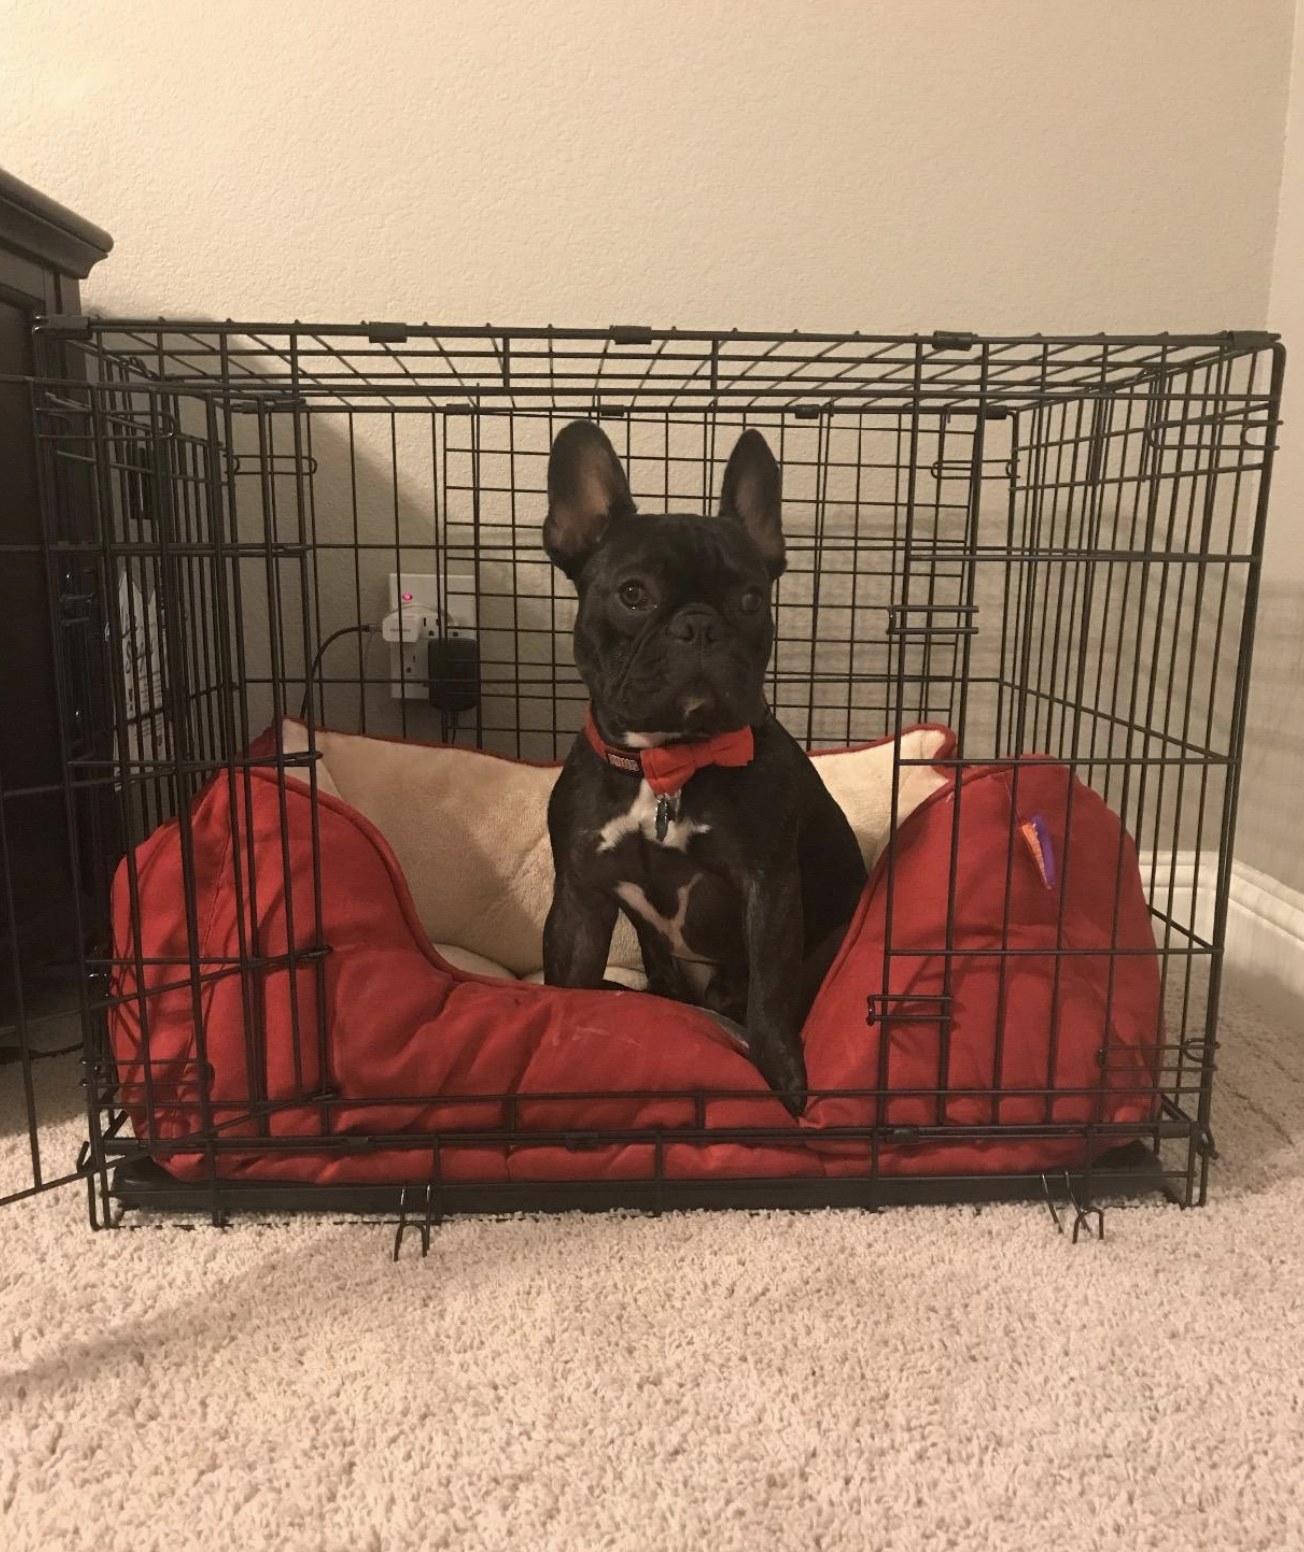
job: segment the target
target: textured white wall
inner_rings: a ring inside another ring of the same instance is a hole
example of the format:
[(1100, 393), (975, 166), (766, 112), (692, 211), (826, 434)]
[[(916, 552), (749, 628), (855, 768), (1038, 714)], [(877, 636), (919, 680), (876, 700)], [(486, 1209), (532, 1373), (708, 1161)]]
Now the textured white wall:
[(111, 0), (57, 15), (46, 0), (0, 0), (0, 160), (13, 172), (110, 228), (119, 248), (86, 289), (90, 304), (113, 312), (560, 323), (652, 322), (712, 326), (1050, 331), (1196, 329), (1261, 325), (1266, 307), (1289, 51), (1291, 0), (691, 0), (480, 0), (442, 4), (398, 0)]
[(1296, 23), (1276, 245), (1272, 268), (1269, 325), (1284, 336), (1289, 352), (1282, 430), (1276, 459), (1255, 655), (1255, 671), (1237, 847), (1241, 859), (1297, 891), (1304, 891), (1304, 825), (1301, 821), (1301, 771), (1304, 767), (1304, 0), (1300, 2)]
[[(1304, 72), (1297, 64), (1287, 179), (1281, 184), (1293, 0), (606, 0), (452, 0), (108, 0), (55, 16), (46, 0), (0, 0), (0, 163), (113, 231), (118, 249), (85, 288), (89, 305), (117, 313), (355, 320), (366, 317), (498, 322), (1019, 331), (1206, 329), (1261, 326), (1268, 317), (1279, 187), (1283, 195), (1270, 320), (1304, 345)], [(1304, 887), (1304, 845), (1297, 819), (1304, 685), (1304, 434), (1288, 426), (1266, 586), (1257, 717), (1241, 834), (1250, 862)]]
[[(1304, 587), (1304, 0), (1299, 0), (1293, 47), (1284, 154), (1268, 318), (1270, 327), (1281, 333), (1292, 354), (1289, 365), (1283, 429), (1274, 470), (1273, 522), (1268, 534), (1269, 582)], [(1299, 616), (1300, 634), (1304, 638), (1304, 615)]]

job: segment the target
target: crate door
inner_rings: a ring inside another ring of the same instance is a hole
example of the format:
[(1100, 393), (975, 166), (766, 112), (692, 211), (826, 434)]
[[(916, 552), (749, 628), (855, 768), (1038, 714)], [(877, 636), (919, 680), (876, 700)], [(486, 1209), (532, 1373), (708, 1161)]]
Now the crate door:
[[(12, 925), (31, 883), (14, 864), (10, 836), (29, 819), (23, 804), (53, 798), (66, 820), (63, 852), (49, 891), (66, 879), (68, 902), (58, 966), (42, 963), (42, 942), (11, 935), (10, 1059), (0, 1065), (6, 1129), (27, 1139), (21, 1158), (0, 1181), (0, 1201), (16, 1200), (81, 1178), (92, 1182), (92, 1219), (107, 1217), (109, 1166), (157, 1152), (161, 1135), (211, 1156), (216, 1137), (204, 1048), (204, 1011), (214, 982), (234, 977), (254, 1010), (266, 971), (253, 930), (237, 952), (209, 963), (200, 918), (192, 810), (206, 788), (250, 779), (250, 747), (269, 719), (298, 711), (307, 680), (306, 647), (289, 647), (307, 627), (307, 554), (297, 501), (281, 516), (267, 415), (250, 416), (253, 457), (242, 464), (231, 433), (237, 411), (230, 402), (163, 392), (145, 378), (123, 373), (94, 384), (35, 382), (30, 389), (40, 478), (41, 554), (54, 657), (60, 772), (39, 789), (6, 787), (0, 829), (0, 903)], [(177, 898), (161, 903), (142, 882), (137, 847), (156, 833), (179, 852)], [(184, 1059), (150, 1050), (150, 1029), (160, 1009), (181, 997), (194, 1010), (194, 1047)], [(175, 915), (178, 929), (164, 952), (144, 952), (146, 914), (162, 904)], [(233, 1106), (252, 1114), (260, 1096), (251, 1079)], [(282, 782), (291, 774), (273, 747), (262, 759)], [(242, 470), (255, 493), (240, 523)], [(176, 1125), (177, 1097), (193, 1099), (185, 1127)], [(124, 1062), (123, 1031), (130, 1031), (133, 1056)]]
[(0, 979), (0, 1130), (10, 1142), (0, 1174), (0, 1203), (16, 1201), (83, 1178), (91, 1184), (92, 1220), (107, 1207), (103, 1172), (105, 1136), (121, 1133), (124, 1118), (113, 1107), (103, 1038), (109, 979), (107, 959), (107, 881), (123, 843), (123, 806), (113, 776), (115, 723), (108, 708), (115, 685), (108, 590), (113, 530), (101, 514), (115, 453), (103, 402), (85, 384), (26, 381), (4, 385), (10, 395), (21, 393), (32, 458), (30, 491), (21, 490), (4, 529), (3, 543), (29, 595), (24, 617), (40, 626), (25, 646), (5, 655), (7, 673), (30, 672), (37, 685), (30, 727), (8, 727), (0, 794), (0, 942), (5, 964)]

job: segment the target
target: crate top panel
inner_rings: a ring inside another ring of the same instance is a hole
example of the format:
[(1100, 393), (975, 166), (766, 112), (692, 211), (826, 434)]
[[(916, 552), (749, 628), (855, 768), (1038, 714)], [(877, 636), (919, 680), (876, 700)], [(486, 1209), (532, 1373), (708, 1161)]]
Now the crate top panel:
[(53, 317), (37, 326), (48, 343), (63, 343), (65, 364), (79, 357), (96, 380), (180, 392), (208, 392), (305, 408), (382, 407), (620, 416), (680, 411), (789, 412), (813, 418), (835, 412), (969, 411), (994, 415), (1066, 399), (1179, 393), (1199, 402), (1269, 397), (1276, 336), (1257, 330), (1202, 335), (986, 336), (944, 331), (923, 335), (718, 332), (617, 325), (599, 329), (464, 327), (373, 321), (350, 325)]

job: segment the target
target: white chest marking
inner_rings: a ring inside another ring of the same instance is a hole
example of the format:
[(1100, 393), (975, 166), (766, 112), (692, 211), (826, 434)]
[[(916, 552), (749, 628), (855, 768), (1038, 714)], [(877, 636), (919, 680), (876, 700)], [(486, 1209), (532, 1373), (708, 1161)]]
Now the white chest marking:
[(622, 742), (629, 748), (646, 749), (660, 746), (681, 735), (669, 733), (657, 733), (627, 732), (623, 737)]
[(628, 907), (666, 939), (672, 955), (678, 960), (692, 987), (700, 995), (710, 980), (715, 966), (695, 959), (684, 938), (684, 933), (690, 894), (699, 876), (695, 876), (677, 890), (677, 904), (674, 916), (666, 916), (654, 909), (641, 886), (623, 881), (617, 887), (617, 894)]
[(655, 825), (657, 798), (646, 781), (642, 781), (635, 797), (627, 811), (612, 818), (598, 832), (598, 852), (612, 851), (628, 834), (640, 833), (645, 839), (669, 848), (686, 851), (692, 836), (710, 831), (710, 825), (698, 823), (686, 818), (671, 817), (664, 840), (657, 842)]

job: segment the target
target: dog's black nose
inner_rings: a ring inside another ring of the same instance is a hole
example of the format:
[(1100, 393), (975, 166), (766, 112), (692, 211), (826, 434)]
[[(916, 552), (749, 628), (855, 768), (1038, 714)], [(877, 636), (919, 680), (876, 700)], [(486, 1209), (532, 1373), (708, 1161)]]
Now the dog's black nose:
[(717, 643), (724, 635), (724, 621), (714, 609), (701, 606), (692, 606), (680, 610), (666, 626), (667, 633), (672, 639), (688, 644), (695, 643), (705, 645)]

